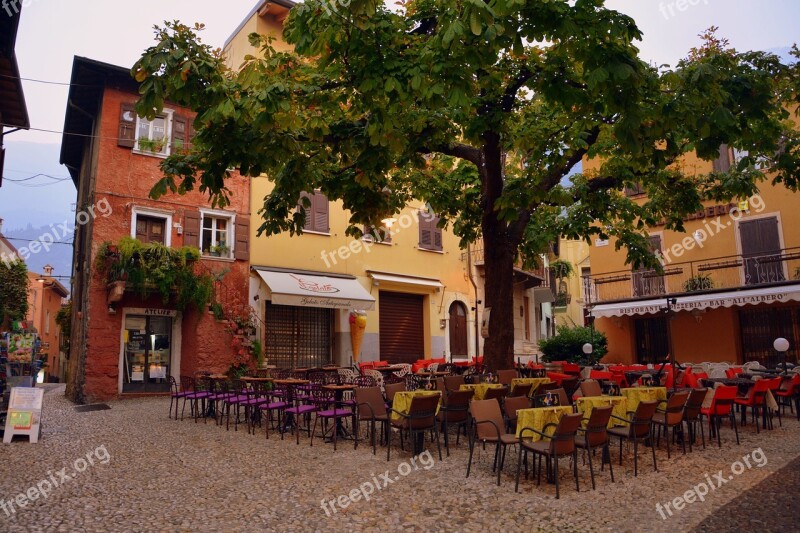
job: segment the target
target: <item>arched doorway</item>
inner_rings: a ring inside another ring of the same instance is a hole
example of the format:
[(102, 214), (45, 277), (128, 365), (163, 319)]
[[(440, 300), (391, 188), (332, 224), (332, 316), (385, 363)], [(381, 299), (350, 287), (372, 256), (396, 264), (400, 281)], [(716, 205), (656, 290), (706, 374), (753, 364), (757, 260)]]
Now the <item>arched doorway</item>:
[(449, 340), (451, 356), (459, 356), (464, 357), (468, 356), (467, 329), (467, 313), (466, 308), (462, 302), (453, 302), (450, 307), (449, 312)]

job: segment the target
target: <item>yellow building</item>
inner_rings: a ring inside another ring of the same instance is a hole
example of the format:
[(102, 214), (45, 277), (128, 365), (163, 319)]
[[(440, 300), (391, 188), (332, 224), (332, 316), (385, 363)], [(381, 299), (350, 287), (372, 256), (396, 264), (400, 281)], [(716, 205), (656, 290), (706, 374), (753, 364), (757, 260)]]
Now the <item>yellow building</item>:
[[(783, 356), (774, 350), (772, 341), (781, 336), (790, 341), (789, 361), (797, 362), (800, 340), (800, 197), (781, 186), (773, 186), (766, 181), (760, 187), (760, 194), (726, 204), (704, 203), (704, 210), (693, 215), (685, 222), (685, 234), (666, 230), (661, 226), (649, 228), (652, 249), (660, 252), (664, 268), (663, 275), (648, 269), (635, 270), (624, 264), (625, 252), (616, 252), (613, 240), (594, 239), (591, 248), (591, 289), (596, 297), (591, 309), (597, 328), (608, 335), (609, 351), (605, 361), (659, 363), (670, 352), (680, 362), (732, 362), (758, 361), (768, 365), (783, 361)], [(687, 168), (704, 173), (725, 169), (734, 161), (734, 152), (722, 146), (719, 159), (711, 163), (690, 156), (684, 163)], [(629, 196), (641, 198), (641, 190), (627, 190)]]
[(585, 324), (585, 314), (586, 306), (592, 304), (592, 295), (586, 282), (590, 279), (591, 272), (590, 261), (590, 245), (582, 240), (562, 239), (560, 241), (558, 259), (570, 263), (573, 271), (572, 275), (562, 280), (550, 279), (555, 297), (555, 301), (553, 306), (556, 325), (564, 325), (569, 326)]
[[(281, 367), (318, 366), (328, 363), (348, 365), (356, 355), (359, 361), (385, 360), (397, 363), (426, 358), (464, 359), (475, 354), (475, 322), (476, 292), (469, 279), (468, 262), (459, 247), (458, 238), (450, 232), (436, 227), (437, 219), (426, 211), (421, 201), (414, 203), (396, 215), (379, 231), (357, 240), (344, 234), (351, 214), (338, 201), (330, 202), (319, 191), (309, 194), (310, 203), (304, 235), (292, 237), (288, 234), (256, 237), (260, 217), (251, 217), (251, 271), (250, 302), (259, 318), (267, 363)], [(254, 31), (279, 37), (282, 23), (293, 3), (272, 1), (259, 3), (226, 43), (225, 51), (230, 67), (238, 68), (246, 54), (255, 53), (246, 37)], [(351, 314), (358, 311), (366, 312), (367, 322), (359, 354), (354, 354), (351, 342)], [(265, 177), (251, 179), (251, 205), (260, 205), (274, 185)], [(286, 45), (276, 42), (276, 48)]]

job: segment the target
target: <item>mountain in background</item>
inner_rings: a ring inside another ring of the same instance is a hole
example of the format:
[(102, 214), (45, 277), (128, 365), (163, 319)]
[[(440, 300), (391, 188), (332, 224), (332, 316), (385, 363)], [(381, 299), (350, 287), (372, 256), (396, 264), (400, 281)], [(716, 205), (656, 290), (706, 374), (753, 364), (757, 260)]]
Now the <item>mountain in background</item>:
[[(71, 229), (74, 224), (75, 213), (74, 209), (77, 193), (65, 167), (59, 164), (60, 144), (47, 144), (27, 142), (14, 142), (11, 135), (5, 138), (6, 153), (2, 186), (0, 190), (0, 216), (3, 220), (3, 233), (17, 249), (29, 245), (31, 240), (36, 240), (46, 233), (56, 232), (56, 240), (72, 243), (73, 235), (63, 236), (63, 230), (58, 230), (58, 225), (68, 221)], [(72, 244), (53, 244), (48, 252), (44, 250), (30, 256), (26, 261), (29, 271), (40, 273), (45, 264), (53, 265), (55, 276), (70, 276), (72, 269)], [(65, 286), (69, 286), (69, 279), (60, 279)]]

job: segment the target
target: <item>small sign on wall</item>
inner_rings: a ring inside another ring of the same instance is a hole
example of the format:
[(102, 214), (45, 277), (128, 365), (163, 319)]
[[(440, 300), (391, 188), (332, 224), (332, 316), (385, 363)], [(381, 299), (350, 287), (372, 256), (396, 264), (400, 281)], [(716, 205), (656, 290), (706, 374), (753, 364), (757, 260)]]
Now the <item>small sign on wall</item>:
[(483, 313), (481, 327), (481, 335), (484, 339), (489, 337), (489, 324), (490, 318), (491, 308), (484, 308)]
[(596, 239), (595, 242), (595, 246), (597, 247), (601, 247), (608, 246), (609, 244), (609, 240), (607, 239)]
[(40, 431), (41, 415), (44, 389), (29, 387), (13, 387), (11, 392), (3, 442), (10, 443), (15, 435), (29, 436), (29, 442), (37, 443)]

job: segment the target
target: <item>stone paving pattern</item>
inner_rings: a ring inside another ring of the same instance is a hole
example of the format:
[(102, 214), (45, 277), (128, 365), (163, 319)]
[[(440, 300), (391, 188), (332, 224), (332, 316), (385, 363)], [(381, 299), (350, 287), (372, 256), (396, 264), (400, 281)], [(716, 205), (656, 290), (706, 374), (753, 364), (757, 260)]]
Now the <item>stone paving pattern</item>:
[[(561, 499), (555, 500), (555, 486), (523, 481), (520, 494), (514, 494), (515, 449), (510, 449), (499, 488), (491, 471), (492, 450), (477, 453), (471, 477), (465, 478), (468, 449), (464, 442), (429, 470), (419, 469), (376, 492), (369, 501), (360, 500), (328, 517), (320, 501), (333, 499), (386, 472), (397, 478), (398, 466), (410, 460), (410, 453), (394, 448), (388, 464), (382, 447), (374, 457), (368, 445), (353, 451), (352, 441), (340, 442), (339, 450), (317, 438), (312, 448), (304, 435), (297, 446), (293, 438), (282, 439), (272, 431), (267, 441), (262, 429), (256, 436), (190, 420), (176, 421), (167, 419), (168, 398), (142, 398), (110, 402), (112, 409), (78, 414), (63, 396), (63, 386), (49, 389), (45, 396), (43, 438), (37, 445), (21, 441), (0, 447), (0, 499), (7, 502), (66, 466), (71, 473), (75, 460), (104, 445), (111, 462), (92, 466), (43, 497), (8, 515), (0, 508), (0, 531), (366, 531), (370, 532), (405, 531), (547, 531), (606, 532), (671, 531), (724, 531), (747, 525), (745, 521), (722, 522), (728, 509), (747, 508), (744, 514), (765, 524), (764, 530), (797, 530), (800, 506), (789, 504), (797, 494), (800, 423), (793, 417), (784, 417), (783, 427), (757, 435), (751, 423), (741, 431), (741, 445), (736, 446), (732, 431), (724, 427), (722, 449), (713, 444), (684, 456), (678, 450), (668, 461), (663, 441), (658, 452), (659, 472), (654, 473), (648, 448), (641, 456), (639, 477), (633, 477), (631, 449), (627, 449), (623, 467), (615, 468), (616, 483), (612, 484), (606, 472), (597, 476), (597, 491), (591, 491), (588, 465), (579, 464), (581, 490), (577, 493), (564, 460)], [(763, 468), (749, 469), (709, 495), (664, 520), (656, 511), (656, 504), (670, 501), (720, 470), (730, 471), (730, 464), (760, 447), (769, 461)], [(790, 463), (794, 488), (782, 486), (785, 473), (770, 476)], [(611, 452), (616, 467), (619, 448), (615, 443)]]

